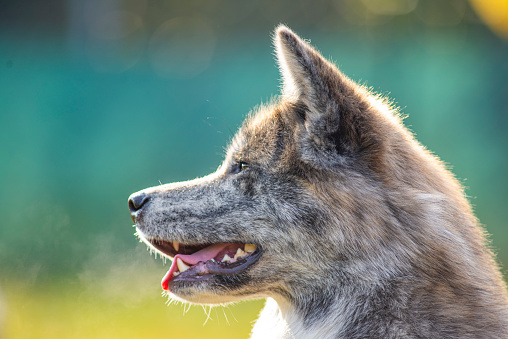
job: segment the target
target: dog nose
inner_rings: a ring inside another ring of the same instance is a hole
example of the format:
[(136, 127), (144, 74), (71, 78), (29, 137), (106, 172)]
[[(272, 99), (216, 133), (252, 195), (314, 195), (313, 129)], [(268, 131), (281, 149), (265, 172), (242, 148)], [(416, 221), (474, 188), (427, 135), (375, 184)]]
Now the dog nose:
[(143, 205), (145, 205), (150, 199), (150, 197), (144, 193), (139, 193), (141, 194), (134, 194), (129, 197), (128, 202), (129, 209), (131, 214), (131, 218), (133, 219), (133, 222), (135, 222), (136, 212), (142, 209)]

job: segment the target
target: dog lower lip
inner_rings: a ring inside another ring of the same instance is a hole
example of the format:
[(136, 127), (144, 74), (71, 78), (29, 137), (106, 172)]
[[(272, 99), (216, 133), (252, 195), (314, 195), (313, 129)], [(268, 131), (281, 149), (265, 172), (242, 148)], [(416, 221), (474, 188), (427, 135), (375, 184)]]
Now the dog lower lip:
[[(207, 247), (190, 255), (176, 255), (169, 269), (161, 281), (161, 285), (164, 290), (170, 290), (170, 286), (174, 280), (179, 281), (185, 280), (190, 281), (203, 280), (202, 277), (208, 275), (234, 275), (240, 273), (256, 262), (261, 254), (260, 248), (253, 244), (233, 243), (218, 243)], [(241, 250), (247, 248), (247, 252)]]
[(241, 273), (257, 261), (262, 254), (261, 250), (258, 248), (250, 255), (231, 264), (220, 263), (213, 260), (209, 260), (205, 262), (200, 262), (192, 266), (187, 270), (172, 278), (169, 282), (169, 287), (174, 284), (180, 282), (194, 282), (207, 280), (215, 275), (229, 276)]

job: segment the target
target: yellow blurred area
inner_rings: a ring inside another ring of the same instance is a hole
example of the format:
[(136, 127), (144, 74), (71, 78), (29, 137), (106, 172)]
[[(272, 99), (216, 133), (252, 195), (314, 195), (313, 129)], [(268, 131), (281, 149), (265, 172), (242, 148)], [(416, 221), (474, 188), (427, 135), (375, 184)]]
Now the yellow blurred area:
[(250, 332), (254, 321), (264, 303), (263, 300), (250, 301), (224, 307), (205, 308), (200, 306), (180, 305), (166, 306), (164, 298), (156, 296), (129, 304), (130, 296), (126, 295), (124, 300), (112, 300), (105, 298), (79, 286), (40, 286), (29, 289), (12, 286), (3, 287), (5, 318), (3, 322), (4, 327), (0, 337), (8, 339), (49, 338), (92, 338), (99, 339), (120, 338), (124, 339), (133, 338), (211, 338), (246, 338)]
[(475, 10), (479, 16), (485, 23), (487, 26), (497, 34), (505, 38), (508, 38), (508, 0), (470, 0), (471, 5)]

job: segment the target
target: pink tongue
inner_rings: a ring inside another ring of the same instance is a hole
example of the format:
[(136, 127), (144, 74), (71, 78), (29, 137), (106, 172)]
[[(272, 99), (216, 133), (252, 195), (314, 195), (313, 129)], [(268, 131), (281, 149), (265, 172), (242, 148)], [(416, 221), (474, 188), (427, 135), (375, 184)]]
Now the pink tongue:
[(195, 253), (190, 255), (186, 255), (178, 254), (173, 258), (172, 264), (169, 270), (163, 278), (161, 284), (163, 289), (169, 291), (169, 281), (173, 278), (173, 274), (177, 269), (178, 271), (177, 262), (178, 257), (185, 263), (189, 265), (194, 265), (200, 262), (205, 262), (213, 258), (226, 247), (231, 244), (224, 243), (222, 244), (215, 244), (205, 248)]

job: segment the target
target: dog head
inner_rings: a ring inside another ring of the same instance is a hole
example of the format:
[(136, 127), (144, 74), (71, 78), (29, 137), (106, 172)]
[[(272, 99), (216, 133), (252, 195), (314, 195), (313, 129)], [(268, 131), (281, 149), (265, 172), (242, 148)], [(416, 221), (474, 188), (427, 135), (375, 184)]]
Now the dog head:
[[(216, 172), (203, 178), (149, 188), (133, 194), (129, 200), (129, 207), (140, 238), (158, 252), (173, 259), (173, 264), (162, 282), (163, 288), (180, 298), (190, 302), (214, 304), (255, 297), (280, 296), (291, 299), (297, 289), (310, 289), (319, 284), (335, 285), (352, 280), (370, 279), (372, 266), (382, 261), (383, 270), (377, 270), (376, 275), (395, 268), (385, 262), (401, 262), (395, 256), (406, 256), (407, 246), (394, 251), (397, 241), (411, 236), (395, 226), (401, 223), (389, 212), (403, 204), (410, 205), (414, 213), (418, 213), (418, 204), (406, 197), (400, 187), (418, 188), (427, 192), (435, 180), (417, 171), (418, 152), (424, 152), (402, 125), (390, 106), (381, 99), (350, 80), (308, 44), (283, 25), (276, 30), (274, 38), (278, 60), (283, 79), (282, 95), (277, 101), (260, 108), (249, 116), (232, 141), (224, 161)], [(387, 196), (392, 188), (399, 195)]]

